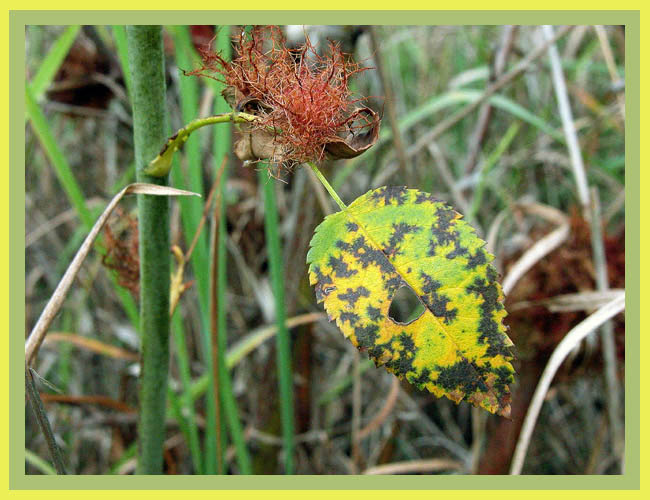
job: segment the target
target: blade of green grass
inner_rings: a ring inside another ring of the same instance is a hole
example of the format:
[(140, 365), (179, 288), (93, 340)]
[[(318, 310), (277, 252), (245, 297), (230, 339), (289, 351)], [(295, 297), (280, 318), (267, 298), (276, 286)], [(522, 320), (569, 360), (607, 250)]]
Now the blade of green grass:
[(268, 254), (269, 267), (275, 305), (275, 318), (277, 326), (276, 342), (277, 366), (280, 402), (280, 410), (283, 438), (285, 474), (293, 474), (294, 468), (294, 419), (292, 363), (290, 339), (289, 333), (286, 327), (286, 309), (284, 289), (283, 262), (280, 237), (278, 227), (278, 217), (275, 192), (275, 183), (273, 178), (269, 177), (266, 169), (262, 168), (259, 172), (259, 183), (263, 186), (266, 242)]
[(32, 466), (41, 472), (46, 475), (55, 475), (57, 474), (54, 468), (46, 461), (41, 458), (29, 449), (25, 448), (25, 461)]
[[(227, 297), (226, 246), (227, 230), (225, 213), (226, 209), (225, 196), (228, 172), (226, 167), (222, 176), (221, 186), (222, 192), (217, 247), (218, 270), (217, 279), (217, 318), (218, 322), (217, 357), (219, 395), (222, 412), (226, 419), (231, 439), (234, 445), (241, 474), (252, 474), (252, 469), (250, 456), (247, 449), (236, 401), (233, 393), (231, 379), (226, 360), (227, 340)], [(214, 387), (211, 379), (210, 388)]]
[(31, 90), (35, 100), (39, 101), (49, 86), (69, 51), (76, 38), (81, 26), (77, 25), (73, 25), (67, 27), (61, 34), (54, 43), (29, 84)]
[(172, 318), (172, 334), (175, 345), (182, 390), (182, 395), (179, 399), (178, 404), (184, 411), (181, 415), (187, 414), (187, 431), (184, 435), (187, 441), (190, 451), (194, 468), (196, 474), (204, 474), (203, 458), (200, 445), (196, 414), (193, 401), (191, 398), (191, 373), (189, 356), (185, 342), (185, 334), (181, 317), (180, 312), (177, 310)]
[(40, 430), (47, 445), (50, 456), (57, 474), (62, 475), (67, 474), (63, 455), (54, 435), (41, 399), (32, 375), (33, 371), (25, 362), (25, 395), (31, 409), (36, 420), (37, 425)]
[[(226, 216), (227, 182), (230, 167), (226, 164), (222, 175), (220, 188), (221, 194), (219, 216), (219, 226), (217, 244), (217, 317), (218, 321), (217, 354), (219, 398), (230, 436), (235, 448), (239, 469), (242, 474), (252, 474), (251, 460), (244, 437), (236, 401), (232, 389), (232, 384), (226, 358), (228, 332), (227, 331), (227, 264), (226, 260), (227, 220)], [(214, 154), (216, 170), (231, 151), (231, 125), (222, 125), (215, 128)], [(229, 59), (231, 52), (229, 27), (225, 26), (217, 26), (217, 49), (225, 59)], [(220, 96), (222, 85), (216, 82), (214, 88), (216, 96), (214, 110), (216, 114), (229, 111), (227, 103)], [(214, 398), (214, 381), (210, 371), (208, 394)], [(225, 437), (222, 433), (222, 453), (225, 448)]]
[[(208, 249), (206, 233), (201, 231), (190, 260), (199, 298), (200, 320), (204, 334), (204, 357), (208, 359), (210, 351), (208, 342), (209, 334), (209, 266)], [(187, 168), (185, 172), (180, 168), (178, 154), (175, 159), (176, 164), (171, 171), (172, 182), (177, 186), (185, 186), (190, 189), (203, 194), (204, 188), (202, 178), (200, 133), (190, 135), (183, 148), (183, 156)], [(179, 77), (180, 104), (183, 123), (187, 123), (197, 118), (199, 103), (199, 81), (193, 77), (185, 77), (182, 73)], [(216, 445), (216, 414), (214, 404), (214, 397), (209, 397), (206, 412), (205, 456), (204, 473), (209, 474), (217, 474)], [(171, 26), (169, 31), (174, 41), (176, 63), (179, 69), (191, 69), (195, 64), (192, 44), (188, 28), (184, 26)], [(181, 218), (184, 235), (194, 235), (202, 216), (203, 208), (201, 200), (194, 200), (189, 203), (181, 203)], [(206, 362), (206, 369), (212, 364)]]
[[(206, 374), (200, 379), (205, 381), (203, 388), (207, 395), (208, 413), (211, 408), (216, 418), (215, 392), (214, 387), (218, 384), (220, 407), (224, 410), (220, 413), (225, 417), (218, 424), (224, 427), (224, 420), (234, 445), (240, 474), (252, 474), (251, 461), (243, 433), (236, 401), (232, 389), (232, 384), (226, 360), (227, 338), (227, 293), (226, 248), (227, 233), (226, 212), (228, 165), (227, 163), (221, 176), (220, 193), (219, 227), (218, 231), (216, 264), (217, 268), (216, 299), (217, 329), (217, 360), (207, 357)], [(214, 140), (215, 176), (217, 175), (221, 164), (231, 151), (231, 125), (224, 124), (214, 128)], [(225, 59), (229, 59), (231, 51), (229, 27), (225, 26), (217, 26), (216, 48)], [(217, 97), (214, 104), (214, 112), (217, 114), (229, 111), (228, 105), (220, 96), (223, 85), (215, 81), (208, 80)], [(211, 456), (206, 456), (206, 469), (208, 459), (215, 459), (214, 468), (216, 468), (216, 435), (212, 443), (206, 440), (206, 453), (210, 443), (215, 451)], [(206, 330), (207, 334), (204, 338), (207, 354), (212, 352), (210, 331)], [(221, 433), (221, 452), (224, 453), (226, 433)], [(217, 362), (217, 381), (213, 377), (213, 362)], [(195, 394), (195, 382), (192, 392), (193, 399)], [(224, 463), (222, 458), (218, 463)]]
[(121, 25), (114, 25), (112, 28), (113, 35), (117, 51), (117, 54), (121, 65), (123, 76), (129, 97), (132, 95), (131, 91), (132, 85), (130, 72), (128, 68), (128, 52), (125, 26)]
[[(203, 194), (204, 190), (201, 165), (200, 132), (190, 135), (183, 148), (187, 169), (184, 176), (183, 168), (174, 167), (171, 171), (172, 179), (175, 186), (181, 189), (186, 189)], [(197, 284), (202, 316), (207, 315), (209, 298), (207, 235), (201, 231), (190, 261)], [(198, 80), (194, 77), (187, 77), (180, 75), (180, 100), (183, 123), (188, 123), (198, 117), (199, 99), (199, 89)], [(176, 26), (171, 30), (174, 40), (176, 61), (179, 69), (184, 69), (192, 67), (194, 63), (191, 59), (192, 44), (187, 26)], [(180, 200), (180, 210), (184, 233), (188, 238), (195, 234), (203, 213), (203, 201), (198, 198), (194, 200)]]

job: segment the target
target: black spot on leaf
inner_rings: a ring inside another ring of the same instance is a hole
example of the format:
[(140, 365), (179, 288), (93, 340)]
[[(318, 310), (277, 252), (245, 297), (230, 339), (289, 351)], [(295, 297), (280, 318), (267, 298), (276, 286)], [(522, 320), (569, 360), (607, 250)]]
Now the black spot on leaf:
[(433, 203), (437, 203), (441, 201), (440, 200), (436, 198), (431, 194), (424, 192), (418, 192), (416, 196), (415, 203), (417, 204), (421, 204), (425, 202)]
[(479, 377), (477, 367), (466, 359), (463, 359), (452, 365), (447, 367), (437, 367), (440, 372), (435, 383), (447, 391), (453, 391), (458, 389), (465, 393), (466, 396), (478, 391), (484, 393), (489, 390), (485, 382)]
[(453, 259), (460, 256), (465, 256), (469, 255), (469, 252), (467, 248), (461, 246), (458, 240), (454, 239), (455, 240), (452, 240), (454, 245), (454, 249), (446, 255), (447, 260), (448, 259)]
[(424, 389), (427, 383), (431, 382), (431, 370), (425, 367), (418, 376), (412, 375), (407, 377), (409, 381), (417, 386), (420, 390)]
[(358, 271), (354, 269), (350, 269), (347, 263), (341, 258), (337, 258), (331, 255), (328, 264), (332, 269), (334, 274), (339, 277), (348, 278), (358, 273)]
[(408, 192), (407, 188), (403, 186), (390, 186), (380, 188), (373, 192), (372, 197), (375, 200), (384, 200), (385, 205), (395, 204), (399, 205), (403, 205), (407, 198)]
[(499, 325), (492, 317), (493, 312), (500, 310), (504, 307), (499, 300), (498, 286), (496, 282), (496, 273), (490, 265), (487, 271), (488, 281), (478, 277), (466, 289), (467, 293), (472, 293), (483, 299), (480, 308), (481, 317), (479, 321), (478, 331), (481, 333), (478, 340), (481, 343), (486, 343), (488, 347), (484, 357), (492, 357), (499, 354), (506, 356), (510, 356), (510, 352), (505, 344), (505, 337), (499, 329)]
[(352, 244), (339, 240), (336, 242), (336, 246), (340, 249), (350, 254), (361, 264), (364, 269), (371, 264), (377, 265), (383, 273), (389, 273), (394, 271), (394, 267), (383, 253), (381, 250), (371, 247), (373, 246), (368, 245), (364, 236), (358, 236)]
[(389, 297), (394, 295), (396, 291), (400, 288), (405, 285), (405, 283), (399, 274), (395, 273), (389, 279), (385, 280), (384, 287), (387, 291)]
[(381, 317), (381, 312), (379, 308), (376, 308), (368, 304), (367, 309), (367, 313), (369, 318), (373, 321), (378, 321)]
[(353, 307), (361, 296), (368, 297), (371, 295), (368, 289), (362, 286), (358, 286), (355, 290), (348, 288), (346, 293), (339, 294), (338, 298), (349, 303), (350, 307)]
[(441, 283), (435, 280), (431, 276), (421, 271), (420, 276), (423, 281), (422, 289), (424, 294), (420, 296), (421, 299), (432, 313), (437, 317), (444, 318), (444, 322), (448, 324), (456, 318), (457, 312), (457, 308), (447, 310), (447, 304), (451, 301), (447, 296), (437, 293), (437, 291), (442, 285)]
[(478, 266), (483, 265), (487, 263), (487, 257), (484, 250), (481, 248), (479, 248), (474, 255), (469, 256), (467, 265), (467, 269), (474, 269)]
[(450, 208), (445, 206), (437, 209), (436, 214), (436, 222), (433, 223), (431, 227), (432, 238), (430, 241), (428, 255), (432, 256), (436, 255), (436, 248), (439, 246), (444, 246), (456, 241), (459, 237), (457, 232), (454, 228), (452, 223), (458, 214)]
[(378, 337), (379, 326), (374, 324), (370, 324), (365, 326), (358, 326), (354, 328), (354, 332), (358, 345), (364, 348), (371, 348), (376, 345), (376, 341)]
[(402, 252), (399, 251), (400, 244), (404, 241), (406, 234), (418, 232), (422, 230), (422, 227), (417, 225), (413, 225), (403, 222), (393, 224), (393, 231), (389, 240), (388, 246), (384, 249), (384, 253), (389, 256), (392, 256)]
[(349, 322), (351, 326), (353, 326), (359, 321), (359, 317), (356, 313), (349, 312), (345, 311), (347, 312), (342, 312), (340, 316), (340, 321), (343, 322)]

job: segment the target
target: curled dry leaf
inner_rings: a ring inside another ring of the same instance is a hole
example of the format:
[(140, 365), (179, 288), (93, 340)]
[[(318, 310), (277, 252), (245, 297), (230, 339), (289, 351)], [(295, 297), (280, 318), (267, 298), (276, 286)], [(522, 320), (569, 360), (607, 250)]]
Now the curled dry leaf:
[(326, 143), (326, 151), (329, 157), (333, 159), (346, 159), (353, 158), (360, 155), (374, 145), (378, 139), (380, 127), (380, 116), (370, 108), (364, 107), (359, 109), (354, 113), (360, 116), (364, 115), (365, 124), (356, 129), (352, 126), (349, 126), (345, 137), (336, 137)]

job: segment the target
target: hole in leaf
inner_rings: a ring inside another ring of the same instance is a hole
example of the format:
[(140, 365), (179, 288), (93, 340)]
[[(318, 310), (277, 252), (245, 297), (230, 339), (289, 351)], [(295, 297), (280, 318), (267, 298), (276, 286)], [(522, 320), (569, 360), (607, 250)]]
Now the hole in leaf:
[(390, 306), (388, 315), (394, 322), (402, 324), (408, 324), (419, 318), (424, 313), (424, 307), (412, 289), (407, 286), (403, 286), (398, 289), (394, 296)]

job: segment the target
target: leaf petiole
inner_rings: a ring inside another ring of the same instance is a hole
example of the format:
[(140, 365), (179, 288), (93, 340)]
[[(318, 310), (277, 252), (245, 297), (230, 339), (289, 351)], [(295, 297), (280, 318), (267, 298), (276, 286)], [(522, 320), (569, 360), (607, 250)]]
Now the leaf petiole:
[(313, 171), (316, 175), (319, 180), (323, 185), (341, 209), (343, 212), (348, 208), (340, 198), (334, 189), (320, 171), (316, 165), (312, 162), (307, 162), (307, 164)]

